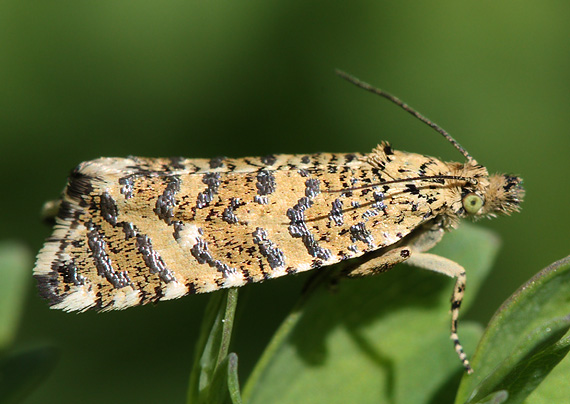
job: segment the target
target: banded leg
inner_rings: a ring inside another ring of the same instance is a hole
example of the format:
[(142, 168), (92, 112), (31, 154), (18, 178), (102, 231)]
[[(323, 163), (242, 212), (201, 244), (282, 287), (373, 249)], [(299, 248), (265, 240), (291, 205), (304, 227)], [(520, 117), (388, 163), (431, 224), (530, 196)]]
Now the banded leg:
[(457, 332), (457, 325), (459, 313), (459, 309), (463, 300), (466, 282), (466, 273), (464, 268), (455, 262), (443, 257), (437, 255), (426, 253), (420, 253), (414, 252), (406, 262), (411, 265), (443, 274), (456, 279), (455, 285), (451, 299), (451, 333), (450, 337), (453, 342), (456, 351), (462, 363), (468, 374), (474, 373), (470, 365), (459, 339)]

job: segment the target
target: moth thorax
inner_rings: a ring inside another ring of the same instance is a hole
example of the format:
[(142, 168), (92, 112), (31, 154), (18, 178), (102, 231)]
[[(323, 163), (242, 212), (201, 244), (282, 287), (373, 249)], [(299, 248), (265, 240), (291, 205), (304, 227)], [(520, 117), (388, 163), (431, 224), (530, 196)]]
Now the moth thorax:
[(489, 177), (489, 185), (486, 193), (484, 209), (482, 213), (489, 216), (495, 216), (498, 214), (509, 214), (520, 210), (520, 204), (523, 200), (525, 191), (522, 186), (522, 178), (513, 175), (501, 174), (496, 174)]

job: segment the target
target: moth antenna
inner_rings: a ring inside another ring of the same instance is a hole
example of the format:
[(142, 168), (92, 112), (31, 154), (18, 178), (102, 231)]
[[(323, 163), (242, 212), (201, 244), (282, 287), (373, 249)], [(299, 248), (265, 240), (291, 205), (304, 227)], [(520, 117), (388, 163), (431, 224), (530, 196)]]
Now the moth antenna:
[(336, 68), (335, 73), (342, 78), (355, 85), (365, 90), (385, 98), (397, 105), (442, 135), (458, 150), (464, 155), (467, 160), (473, 160), (471, 155), (446, 131), (438, 125), (427, 118), (398, 98), (389, 93), (360, 80), (357, 78)]
[(461, 176), (445, 175), (435, 175), (433, 176), (424, 176), (405, 178), (386, 181), (375, 183), (367, 184), (359, 187), (355, 187), (337, 190), (329, 190), (325, 191), (330, 193), (337, 192), (355, 191), (357, 190), (366, 189), (379, 186), (392, 184), (413, 181), (429, 180), (442, 179), (463, 181), (471, 183), (472, 185), (476, 185), (478, 181), (474, 178), (465, 177)]

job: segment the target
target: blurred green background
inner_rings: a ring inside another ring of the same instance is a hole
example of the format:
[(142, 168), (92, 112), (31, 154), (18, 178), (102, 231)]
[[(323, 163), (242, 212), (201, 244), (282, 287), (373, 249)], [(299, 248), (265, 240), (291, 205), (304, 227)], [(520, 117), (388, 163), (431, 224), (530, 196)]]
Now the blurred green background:
[[(570, 122), (570, 3), (566, 1), (353, 1), (349, 2), (301, 1), (78, 1), (22, 2), (11, 0), (0, 2), (0, 111), (1, 239), (23, 240), (36, 252), (51, 230), (40, 222), (39, 212), (44, 201), (58, 197), (69, 171), (79, 162), (103, 156), (176, 156), (197, 157), (261, 155), (270, 153), (367, 152), (381, 140), (389, 140), (395, 148), (461, 161), (462, 156), (434, 132), (393, 105), (345, 83), (333, 74), (338, 67), (397, 95), (448, 130), (478, 161), (493, 171), (521, 174), (528, 192), (521, 214), (479, 224), (496, 230), (504, 241), (499, 260), (475, 307), (463, 316), (486, 323), (499, 304), (536, 271), (569, 253), (568, 228)], [(114, 313), (73, 315), (51, 310), (37, 297), (30, 267), (29, 293), (16, 346), (49, 342), (59, 347), (60, 359), (50, 378), (28, 398), (27, 403), (183, 402), (194, 345), (207, 295)], [(242, 292), (235, 350), (240, 354), (240, 375), (246, 374), (273, 330), (291, 306), (307, 276), (299, 276), (247, 287)]]

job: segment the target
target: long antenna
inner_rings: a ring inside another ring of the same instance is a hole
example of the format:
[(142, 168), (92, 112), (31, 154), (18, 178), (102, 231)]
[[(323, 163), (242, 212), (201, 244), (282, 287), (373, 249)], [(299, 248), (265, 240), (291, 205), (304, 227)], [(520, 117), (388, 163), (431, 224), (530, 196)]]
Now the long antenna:
[(385, 98), (399, 106), (406, 111), (435, 130), (442, 135), (458, 150), (464, 155), (467, 160), (474, 160), (469, 154), (451, 135), (438, 125), (427, 118), (398, 98), (378, 88), (376, 88), (367, 83), (362, 81), (351, 75), (336, 68), (335, 73), (342, 78), (355, 85), (365, 90)]

